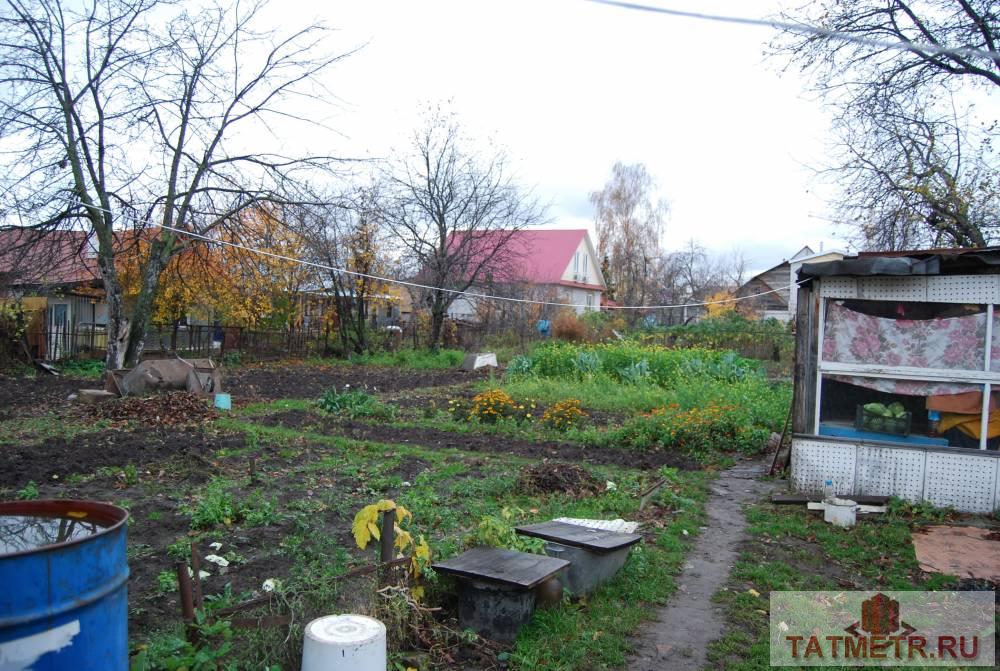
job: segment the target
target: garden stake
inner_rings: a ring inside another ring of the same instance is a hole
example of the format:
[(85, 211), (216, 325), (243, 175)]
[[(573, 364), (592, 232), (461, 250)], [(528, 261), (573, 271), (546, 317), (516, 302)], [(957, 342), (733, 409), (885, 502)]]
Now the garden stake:
[(191, 555), (192, 561), (191, 565), (193, 578), (193, 604), (195, 609), (203, 608), (203, 598), (200, 573), (201, 565), (201, 557), (195, 541), (191, 541)]
[(176, 562), (176, 569), (178, 580), (183, 619), (186, 625), (185, 630), (187, 640), (191, 645), (196, 646), (198, 642), (198, 634), (195, 627), (194, 612), (194, 606), (191, 582), (187, 564), (182, 562)]
[(250, 457), (249, 464), (249, 476), (251, 485), (256, 484), (256, 461), (255, 457)]
[(380, 560), (382, 579), (385, 580), (388, 576), (390, 568), (390, 563), (393, 559), (395, 514), (395, 509), (390, 509), (383, 512), (381, 521), (380, 542)]

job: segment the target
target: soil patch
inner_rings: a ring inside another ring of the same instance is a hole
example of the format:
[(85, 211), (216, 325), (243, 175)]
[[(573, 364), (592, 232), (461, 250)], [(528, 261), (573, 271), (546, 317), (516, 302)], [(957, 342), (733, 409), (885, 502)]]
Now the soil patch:
[(323, 433), (338, 435), (358, 440), (417, 445), (429, 448), (451, 448), (468, 451), (511, 454), (528, 458), (551, 459), (590, 464), (609, 464), (638, 469), (656, 469), (665, 465), (685, 470), (701, 470), (702, 466), (697, 461), (676, 452), (657, 450), (638, 451), (622, 449), (592, 447), (570, 443), (551, 441), (530, 441), (511, 437), (476, 433), (459, 433), (424, 427), (399, 427), (371, 424), (353, 420), (326, 419), (303, 410), (292, 410), (269, 415), (258, 420), (263, 425), (317, 430)]
[(39, 374), (35, 377), (15, 377), (0, 374), (0, 415), (10, 417), (27, 414), (36, 415), (53, 408), (69, 406), (67, 397), (82, 388), (92, 387), (99, 388), (103, 384), (100, 380), (72, 378)]
[(131, 463), (141, 467), (180, 454), (201, 457), (209, 455), (222, 448), (240, 448), (246, 445), (243, 434), (216, 435), (193, 430), (183, 431), (160, 428), (145, 428), (133, 431), (109, 430), (80, 435), (72, 439), (50, 438), (41, 443), (23, 446), (0, 446), (0, 486), (22, 487), (30, 481), (52, 483), (63, 481), (70, 474), (91, 474), (103, 467), (121, 467)]
[(367, 388), (371, 392), (389, 393), (418, 388), (451, 385), (483, 379), (488, 375), (482, 370), (472, 373), (454, 369), (435, 369), (423, 370), (350, 364), (323, 366), (300, 364), (271, 365), (259, 367), (244, 367), (224, 372), (223, 388), (238, 398), (271, 400), (285, 398), (318, 398), (331, 387)]
[(587, 471), (580, 466), (569, 464), (543, 462), (539, 464), (528, 466), (522, 470), (519, 480), (519, 488), (524, 492), (530, 494), (547, 494), (556, 493), (565, 494), (575, 498), (580, 498), (593, 495), (601, 491), (600, 483)]

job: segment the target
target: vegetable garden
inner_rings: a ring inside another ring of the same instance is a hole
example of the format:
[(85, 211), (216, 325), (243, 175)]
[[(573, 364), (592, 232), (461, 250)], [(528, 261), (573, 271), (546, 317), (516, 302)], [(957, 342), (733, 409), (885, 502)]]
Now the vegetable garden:
[[(0, 498), (87, 498), (112, 501), (129, 509), (129, 608), (133, 669), (297, 669), (303, 624), (319, 614), (348, 611), (372, 614), (388, 624), (392, 665), (399, 669), (612, 669), (626, 661), (631, 631), (671, 594), (687, 545), (697, 533), (712, 472), (742, 457), (761, 452), (771, 431), (780, 430), (790, 399), (790, 385), (770, 381), (759, 363), (725, 352), (700, 349), (673, 350), (632, 342), (593, 345), (549, 344), (510, 360), (504, 373), (461, 374), (452, 369), (458, 354), (346, 363), (317, 361), (237, 367), (227, 373), (235, 409), (173, 424), (102, 409), (103, 420), (64, 402), (67, 381), (53, 378), (3, 378), (12, 400), (0, 416)], [(539, 542), (514, 535), (513, 525), (562, 517), (638, 519), (644, 539), (617, 578), (587, 598), (539, 611), (512, 646), (499, 646), (456, 627), (453, 583), (428, 567), (475, 544), (528, 550)], [(192, 542), (201, 555), (223, 560), (203, 563), (205, 604), (198, 620), (198, 645), (185, 640), (174, 564), (189, 560)], [(390, 500), (398, 512), (397, 551), (409, 560), (387, 580), (374, 572), (373, 521)], [(233, 606), (250, 601), (240, 618), (280, 618), (281, 626), (236, 627)], [(661, 479), (667, 482), (640, 511), (640, 496)]]

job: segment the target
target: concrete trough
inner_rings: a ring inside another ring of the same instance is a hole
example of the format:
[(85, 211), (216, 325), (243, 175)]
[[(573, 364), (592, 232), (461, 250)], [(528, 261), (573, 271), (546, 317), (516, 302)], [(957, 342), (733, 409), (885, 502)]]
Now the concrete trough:
[(518, 534), (540, 538), (546, 541), (545, 551), (548, 556), (570, 561), (569, 569), (560, 577), (565, 589), (577, 596), (586, 595), (618, 573), (624, 565), (632, 546), (641, 541), (642, 536), (592, 528), (556, 521), (515, 527)]
[(536, 588), (555, 576), (564, 574), (569, 563), (552, 557), (496, 548), (473, 548), (460, 555), (431, 565), (436, 571), (454, 576), (458, 580), (459, 624), (463, 629), (471, 629), (486, 638), (502, 642), (510, 642), (514, 640), (520, 627), (529, 621), (536, 606)]
[(553, 542), (546, 542), (544, 549), (548, 556), (569, 561), (571, 567), (559, 578), (565, 589), (573, 595), (578, 596), (587, 595), (600, 585), (614, 577), (623, 568), (632, 546), (627, 546), (609, 552), (601, 553)]
[(500, 642), (510, 642), (514, 640), (520, 628), (530, 620), (535, 609), (536, 601), (536, 593), (534, 589), (527, 589), (493, 582), (469, 580), (462, 580), (459, 584), (458, 614), (460, 628), (474, 630), (483, 637)]

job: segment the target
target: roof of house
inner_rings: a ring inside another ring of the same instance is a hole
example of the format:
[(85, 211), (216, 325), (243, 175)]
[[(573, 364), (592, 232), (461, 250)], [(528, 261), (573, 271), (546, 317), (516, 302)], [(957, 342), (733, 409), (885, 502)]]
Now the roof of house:
[(87, 233), (73, 230), (40, 231), (19, 228), (0, 231), (0, 282), (10, 285), (64, 285), (90, 283), (99, 280), (100, 276)]
[[(495, 268), (487, 268), (484, 274), (491, 276), (493, 281), (508, 282), (526, 281), (541, 284), (557, 284), (574, 287), (605, 289), (599, 267), (592, 268), (600, 281), (598, 285), (562, 280), (563, 275), (572, 261), (581, 241), (589, 237), (586, 229), (526, 229), (513, 232), (507, 231), (490, 231), (477, 235), (476, 245), (485, 255), (493, 246), (492, 241), (510, 236), (508, 253), (496, 261)], [(456, 239), (461, 239), (461, 234), (456, 234), (449, 244), (454, 245)]]
[(855, 256), (847, 256), (840, 260), (804, 264), (799, 272), (800, 281), (811, 278), (842, 275), (851, 276), (904, 276), (1000, 273), (1000, 247), (982, 248), (955, 248), (878, 252), (862, 252)]

